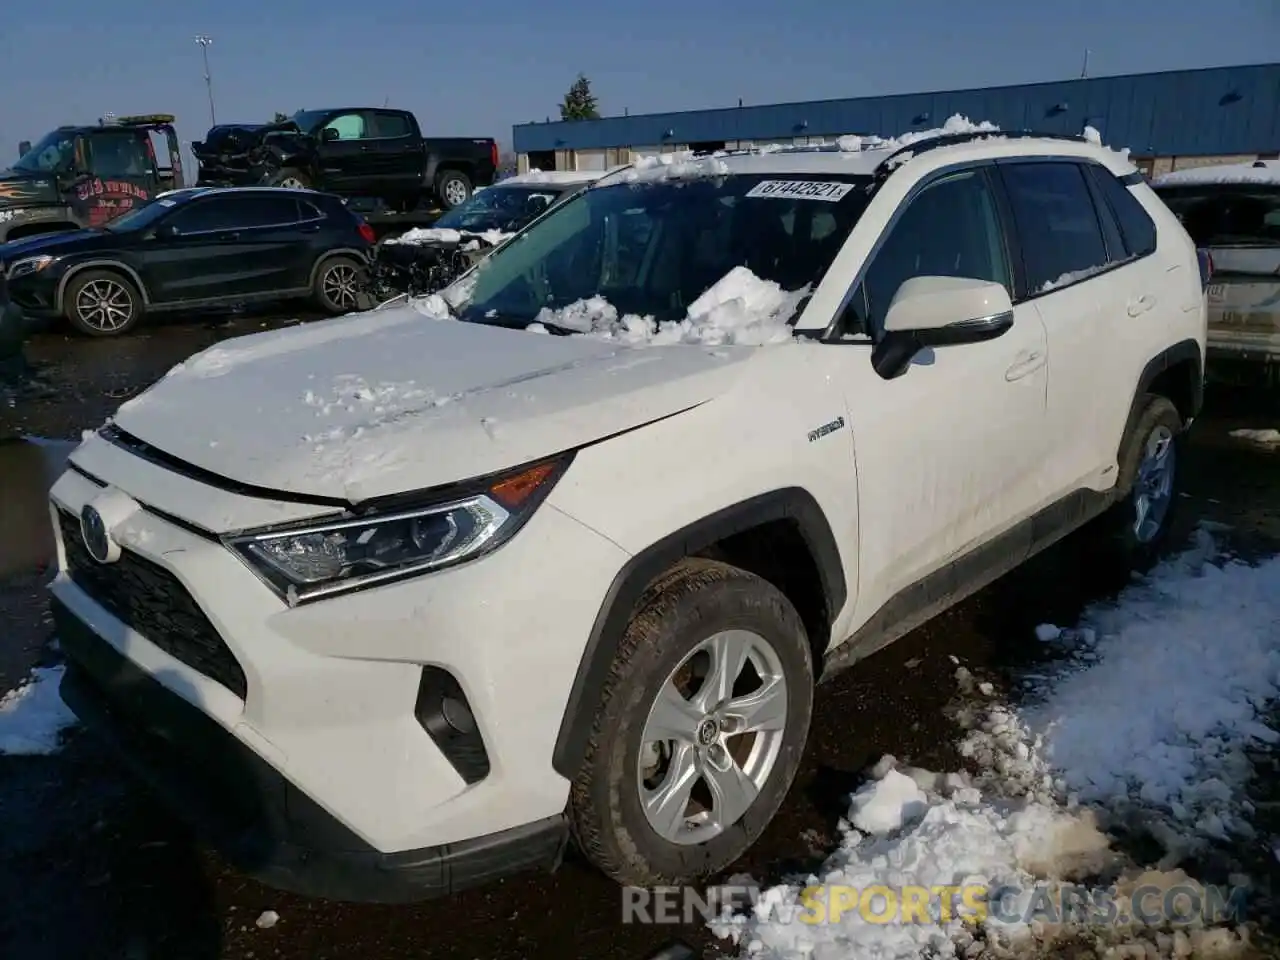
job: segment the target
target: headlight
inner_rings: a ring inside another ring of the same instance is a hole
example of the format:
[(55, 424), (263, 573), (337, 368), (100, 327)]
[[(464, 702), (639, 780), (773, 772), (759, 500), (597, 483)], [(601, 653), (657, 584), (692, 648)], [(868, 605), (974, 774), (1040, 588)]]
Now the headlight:
[(15, 261), (8, 267), (7, 279), (13, 279), (39, 272), (58, 261), (58, 257), (46, 255), (40, 255)]
[(225, 542), (256, 574), (292, 606), (310, 600), (401, 579), (464, 562), (491, 551), (513, 536), (546, 496), (568, 463), (568, 456), (459, 488), (428, 505), (375, 510), (370, 514), (285, 528), (268, 529), (226, 537)]

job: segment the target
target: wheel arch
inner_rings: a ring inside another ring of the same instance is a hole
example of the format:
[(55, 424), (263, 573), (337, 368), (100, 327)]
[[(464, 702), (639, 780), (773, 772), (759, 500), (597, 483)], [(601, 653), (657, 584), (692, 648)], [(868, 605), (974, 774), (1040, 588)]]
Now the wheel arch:
[(64, 309), (64, 297), (66, 289), (75, 276), (89, 269), (100, 269), (113, 271), (125, 275), (135, 286), (141, 295), (144, 307), (149, 306), (151, 302), (147, 288), (138, 272), (121, 261), (102, 258), (96, 258), (77, 263), (68, 269), (58, 284), (55, 296), (55, 309), (61, 314)]
[(1143, 398), (1149, 393), (1158, 393), (1173, 402), (1185, 424), (1189, 424), (1199, 414), (1203, 404), (1204, 388), (1204, 360), (1199, 342), (1193, 339), (1186, 339), (1171, 345), (1149, 360), (1141, 373), (1122, 435), (1117, 446), (1117, 457), (1122, 456), (1124, 444), (1133, 425), (1142, 410)]
[(327, 261), (340, 257), (348, 257), (360, 263), (368, 265), (368, 256), (356, 248), (336, 248), (326, 251), (317, 257), (311, 269), (309, 286), (314, 287), (321, 269)]
[(845, 605), (848, 592), (840, 550), (825, 514), (816, 499), (804, 488), (786, 487), (764, 493), (722, 509), (662, 537), (629, 559), (613, 579), (595, 618), (568, 699), (552, 754), (552, 767), (569, 780), (575, 776), (585, 755), (598, 702), (597, 692), (603, 687), (624, 631), (636, 605), (652, 581), (684, 557), (700, 555), (734, 537), (766, 529), (772, 524), (785, 523), (795, 528), (816, 568), (828, 628)]

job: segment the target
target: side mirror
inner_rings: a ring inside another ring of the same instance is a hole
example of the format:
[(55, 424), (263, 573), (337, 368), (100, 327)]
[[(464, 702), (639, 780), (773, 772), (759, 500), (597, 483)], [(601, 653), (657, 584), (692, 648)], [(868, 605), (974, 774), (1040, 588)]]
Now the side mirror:
[(335, 141), (339, 139), (339, 132), (335, 129), (331, 127), (326, 127), (321, 130), (320, 136), (320, 140), (326, 143)]
[(890, 304), (884, 324), (884, 333), (872, 352), (873, 368), (886, 380), (902, 374), (919, 351), (924, 348), (984, 342), (1002, 336), (1013, 324), (1013, 307), (1007, 290), (1003, 285), (988, 281), (964, 278), (925, 276), (909, 279), (901, 285)]
[(19, 158), (26, 155), (31, 149), (31, 141), (22, 140), (18, 146), (18, 150)]

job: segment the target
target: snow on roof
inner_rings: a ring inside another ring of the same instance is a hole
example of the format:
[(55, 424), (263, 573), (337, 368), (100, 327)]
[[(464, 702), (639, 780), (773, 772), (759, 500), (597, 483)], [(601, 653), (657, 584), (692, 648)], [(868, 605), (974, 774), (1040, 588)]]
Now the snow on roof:
[[(1104, 147), (1096, 130), (1087, 127), (1079, 141), (1022, 137), (1016, 140), (1007, 138), (996, 125), (985, 121), (976, 123), (957, 113), (942, 126), (924, 131), (911, 131), (894, 138), (849, 136), (839, 138), (834, 145), (814, 146), (787, 146), (769, 145), (734, 151), (722, 151), (708, 155), (696, 155), (690, 150), (641, 159), (631, 166), (614, 172), (600, 181), (600, 185), (626, 182), (683, 179), (734, 174), (833, 174), (869, 176), (893, 153), (913, 144), (939, 137), (964, 133), (987, 134), (946, 149), (960, 151), (967, 149), (977, 152), (990, 149), (992, 141), (1003, 141), (1003, 152), (1014, 155), (1051, 143), (1053, 153), (1087, 156), (1131, 169), (1126, 152)], [(907, 151), (896, 161), (903, 164), (913, 157)]]
[(557, 184), (568, 185), (588, 183), (598, 179), (609, 171), (544, 171), (533, 169), (524, 174), (518, 174), (494, 183), (494, 187), (544, 184), (548, 185)]
[(1280, 185), (1280, 161), (1259, 161), (1253, 163), (1213, 165), (1175, 171), (1153, 178), (1152, 187), (1195, 185), (1258, 183)]

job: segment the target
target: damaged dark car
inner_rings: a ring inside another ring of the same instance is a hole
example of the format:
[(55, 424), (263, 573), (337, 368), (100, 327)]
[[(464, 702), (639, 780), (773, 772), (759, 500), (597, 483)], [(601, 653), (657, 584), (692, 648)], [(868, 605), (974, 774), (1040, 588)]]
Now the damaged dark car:
[(497, 143), (491, 138), (425, 138), (414, 114), (403, 110), (359, 107), (300, 111), (286, 120), (265, 124), (227, 124), (211, 127), (204, 140), (191, 144), (199, 165), (198, 186), (245, 186), (260, 185), (314, 189), (345, 196), (375, 199), (396, 211), (411, 211), (428, 204), (453, 209), (470, 199), (475, 189), (492, 183), (499, 163)]
[(441, 216), (430, 228), (411, 230), (400, 236), (386, 239), (378, 246), (371, 273), (374, 299), (381, 302), (401, 296), (424, 296), (443, 288), (488, 255), (498, 245), (546, 212), (601, 176), (601, 172), (564, 172), (546, 173), (537, 171), (509, 178), (475, 194), (470, 201)]

